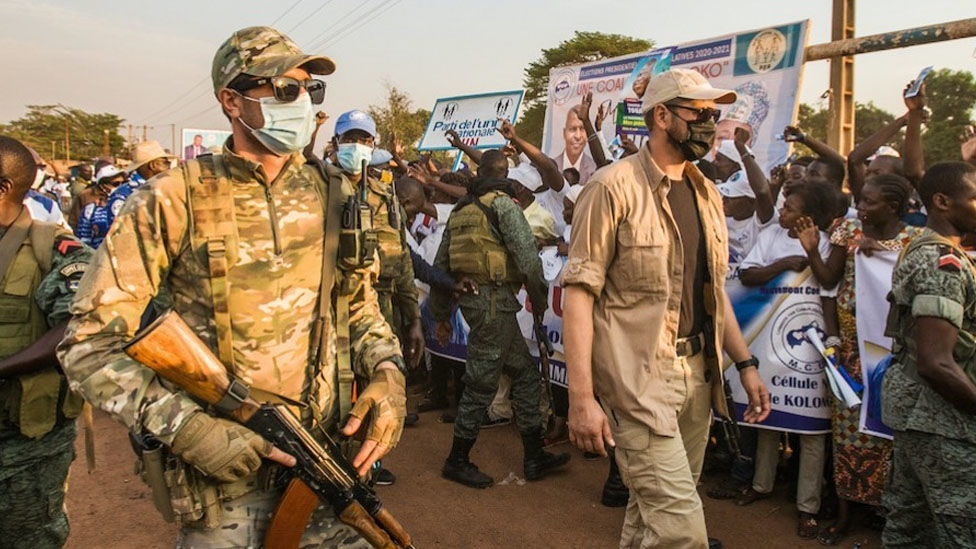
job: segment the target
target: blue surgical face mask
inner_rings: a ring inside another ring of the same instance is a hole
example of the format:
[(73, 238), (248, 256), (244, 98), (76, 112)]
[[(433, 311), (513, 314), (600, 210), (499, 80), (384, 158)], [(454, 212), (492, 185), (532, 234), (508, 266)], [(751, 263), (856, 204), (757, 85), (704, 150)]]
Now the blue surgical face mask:
[(353, 174), (358, 174), (362, 172), (362, 162), (365, 160), (368, 164), (372, 158), (373, 148), (367, 145), (356, 143), (343, 143), (338, 145), (337, 152), (337, 156), (340, 167), (347, 172)]
[(285, 156), (304, 149), (310, 142), (316, 128), (312, 111), (312, 103), (308, 93), (301, 93), (295, 101), (289, 102), (281, 102), (273, 97), (266, 97), (258, 99), (242, 96), (247, 100), (259, 102), (264, 120), (263, 128), (251, 128), (243, 119), (239, 119), (242, 125), (249, 129), (254, 137), (273, 153), (279, 156)]

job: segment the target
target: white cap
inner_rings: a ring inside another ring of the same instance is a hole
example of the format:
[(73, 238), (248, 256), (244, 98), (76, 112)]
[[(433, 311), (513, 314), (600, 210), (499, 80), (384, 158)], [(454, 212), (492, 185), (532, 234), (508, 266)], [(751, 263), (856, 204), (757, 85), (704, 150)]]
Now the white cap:
[(885, 156), (900, 157), (900, 153), (895, 149), (887, 145), (883, 145), (877, 149), (875, 153), (867, 158), (868, 163), (873, 160), (879, 156)]
[(755, 194), (750, 185), (747, 176), (740, 171), (731, 175), (726, 182), (716, 185), (717, 189), (722, 196), (728, 198), (735, 198), (742, 197), (755, 198)]
[(541, 176), (536, 168), (526, 161), (513, 168), (509, 169), (508, 174), (508, 178), (518, 181), (522, 186), (532, 192), (539, 190), (543, 185)]
[(116, 167), (115, 165), (109, 164), (110, 165), (103, 166), (98, 172), (95, 177), (95, 182), (100, 182), (102, 179), (114, 177), (118, 175), (127, 175), (124, 171)]
[(720, 104), (730, 104), (736, 100), (736, 93), (731, 90), (713, 88), (705, 77), (696, 71), (687, 69), (672, 68), (651, 78), (643, 95), (642, 113), (645, 113), (655, 106), (677, 98), (691, 99), (712, 100)]
[(575, 204), (579, 196), (583, 189), (583, 185), (578, 184), (576, 185), (571, 185), (568, 190), (565, 196), (571, 202)]
[(741, 166), (742, 166), (742, 161), (741, 156), (732, 140), (727, 139), (721, 141), (717, 149), (717, 154), (721, 154), (730, 160)]

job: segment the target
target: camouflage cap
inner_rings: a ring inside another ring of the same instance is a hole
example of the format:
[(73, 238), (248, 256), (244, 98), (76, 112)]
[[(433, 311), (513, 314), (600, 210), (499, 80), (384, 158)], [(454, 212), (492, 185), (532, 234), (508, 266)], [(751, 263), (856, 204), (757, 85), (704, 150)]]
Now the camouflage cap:
[(289, 38), (273, 28), (260, 26), (245, 28), (237, 31), (218, 48), (212, 64), (212, 79), (215, 92), (225, 87), (241, 73), (262, 77), (278, 76), (293, 68), (302, 67), (312, 74), (328, 75), (334, 72), (335, 64), (329, 57), (307, 55)]

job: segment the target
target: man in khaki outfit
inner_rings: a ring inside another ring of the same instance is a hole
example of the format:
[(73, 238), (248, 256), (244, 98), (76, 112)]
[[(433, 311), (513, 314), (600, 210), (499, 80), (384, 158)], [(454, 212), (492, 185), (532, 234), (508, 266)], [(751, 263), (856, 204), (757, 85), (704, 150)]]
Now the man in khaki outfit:
[(643, 96), (643, 112), (651, 137), (641, 151), (598, 171), (588, 182), (575, 207), (572, 239), (562, 284), (566, 288), (564, 326), (570, 394), (569, 424), (571, 441), (582, 450), (605, 454), (605, 444), (616, 448), (615, 456), (630, 495), (620, 543), (620, 548), (699, 548), (722, 545), (707, 538), (701, 502), (696, 490), (705, 451), (712, 406), (722, 415), (729, 414), (723, 396), (722, 360), (718, 350), (723, 348), (736, 364), (750, 401), (743, 418), (750, 422), (762, 421), (770, 411), (769, 395), (738, 326), (723, 287), (727, 272), (728, 244), (721, 196), (693, 163), (710, 150), (719, 113), (714, 105), (734, 102), (734, 92), (712, 88), (700, 73), (674, 68), (651, 79)]

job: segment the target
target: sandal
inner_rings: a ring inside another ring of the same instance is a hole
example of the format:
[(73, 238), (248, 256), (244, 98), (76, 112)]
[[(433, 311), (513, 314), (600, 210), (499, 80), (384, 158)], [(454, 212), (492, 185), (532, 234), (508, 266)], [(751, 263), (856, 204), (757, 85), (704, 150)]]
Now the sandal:
[(836, 545), (846, 537), (847, 533), (846, 529), (841, 530), (836, 527), (836, 525), (832, 525), (821, 530), (817, 537), (818, 540), (821, 545), (830, 546)]
[(816, 516), (810, 513), (800, 512), (797, 527), (797, 535), (802, 539), (813, 539), (817, 537), (819, 532), (819, 525)]
[(752, 504), (756, 501), (770, 497), (771, 493), (761, 493), (750, 487), (741, 493), (735, 503), (739, 506), (744, 506)]

